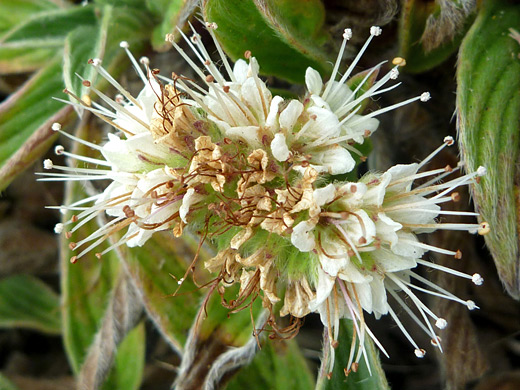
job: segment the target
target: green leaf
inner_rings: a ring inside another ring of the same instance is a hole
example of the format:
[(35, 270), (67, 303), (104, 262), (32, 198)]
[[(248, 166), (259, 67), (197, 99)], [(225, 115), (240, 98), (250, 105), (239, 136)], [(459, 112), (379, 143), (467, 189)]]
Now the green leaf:
[(0, 38), (0, 73), (27, 72), (39, 68), (44, 63), (54, 58), (61, 51), (67, 34), (78, 26), (97, 24), (93, 6), (79, 7), (54, 10), (37, 14), (23, 23), (10, 30)]
[(18, 390), (18, 387), (17, 387), (10, 381), (4, 376), (1, 373), (0, 375), (0, 390)]
[(17, 275), (0, 280), (0, 328), (8, 328), (19, 327), (32, 329), (47, 333), (57, 334), (61, 333), (60, 302), (59, 296), (44, 283), (34, 277), (27, 275)]
[(494, 258), (501, 279), (508, 291), (513, 297), (520, 298), (518, 231), (518, 221), (520, 202), (519, 174), (518, 170), (520, 117), (520, 43), (518, 37), (514, 39), (510, 36), (510, 28), (520, 31), (520, 7), (505, 1), (484, 1), (480, 12), (473, 26), (467, 35), (461, 47), (457, 72), (458, 87), (457, 92), (458, 120), (460, 144), (467, 170), (473, 172), (481, 165), (487, 168), (487, 175), (480, 179), (480, 183), (473, 186), (474, 199), (483, 221), (487, 221), (491, 227), (490, 233), (485, 236), (487, 245)]
[(61, 65), (55, 61), (50, 63), (29, 79), (24, 86), (0, 105), (0, 190), (4, 190), (12, 180), (45, 152), (58, 135), (49, 128), (54, 121), (65, 121), (70, 117), (71, 109), (52, 99), (52, 97), (61, 95), (63, 87)]
[[(367, 336), (365, 339), (365, 346), (370, 366), (371, 374), (370, 373), (364, 359), (362, 357), (356, 372), (351, 371), (347, 377), (344, 370), (348, 362), (350, 351), (351, 339), (356, 336), (353, 325), (351, 320), (340, 320), (340, 328), (338, 340), (339, 345), (335, 350), (335, 361), (331, 377), (329, 380), (325, 374), (319, 378), (315, 390), (388, 390), (389, 387), (376, 350), (371, 340)], [(327, 360), (322, 361), (322, 367), (328, 367)]]
[[(463, 37), (471, 25), (474, 17), (469, 11), (465, 12), (463, 6), (456, 1), (443, 3), (439, 5), (432, 1), (410, 0), (405, 0), (402, 9), (399, 30), (399, 55), (406, 59), (406, 65), (402, 70), (412, 73), (424, 72), (435, 67), (443, 62), (453, 54), (459, 46)], [(435, 35), (438, 41), (430, 43), (432, 39), (427, 37), (431, 35)], [(440, 38), (442, 31), (450, 31), (444, 37)], [(433, 23), (428, 29), (428, 20)], [(451, 8), (448, 12), (444, 7)]]
[[(68, 260), (79, 252), (72, 253), (69, 246), (71, 242), (76, 242), (85, 238), (98, 229), (95, 219), (90, 221), (77, 230), (68, 241), (65, 235), (60, 235), (61, 241), (61, 286), (63, 305), (63, 332), (65, 348), (74, 373), (78, 373), (81, 365), (92, 342), (105, 311), (111, 291), (115, 285), (120, 269), (120, 265), (117, 257), (114, 252), (109, 253), (101, 262), (95, 255), (93, 250), (82, 257), (74, 265)], [(87, 196), (84, 192), (83, 185), (78, 182), (67, 182), (65, 204), (70, 204)], [(81, 128), (77, 135), (81, 137), (87, 134), (91, 140), (95, 135), (98, 129), (86, 125)], [(85, 146), (76, 144), (74, 152), (83, 155), (88, 155), (90, 151)], [(109, 243), (104, 243), (94, 250), (99, 252), (106, 247)], [(72, 214), (68, 213), (64, 216), (64, 220), (69, 220)]]
[(240, 390), (244, 389), (253, 390), (310, 390), (314, 389), (315, 382), (307, 364), (297, 344), (294, 340), (281, 341), (271, 340), (267, 340), (255, 357), (250, 365), (240, 370), (237, 374), (226, 387), (227, 390)]
[(148, 7), (161, 22), (154, 27), (152, 35), (152, 44), (155, 50), (163, 50), (172, 46), (170, 44), (165, 42), (165, 34), (174, 33), (176, 26), (182, 27), (181, 24), (183, 19), (187, 18), (186, 12), (189, 13), (192, 8), (193, 1), (187, 0), (147, 0), (146, 2)]
[(128, 334), (118, 347), (117, 357), (111, 373), (103, 386), (104, 389), (111, 390), (134, 390), (140, 389), (144, 370), (145, 360), (145, 327), (143, 322)]
[(146, 243), (143, 247), (128, 248), (122, 247), (118, 248), (121, 258), (123, 258), (136, 285), (143, 293), (145, 306), (148, 313), (172, 346), (181, 351), (188, 332), (199, 309), (201, 300), (205, 291), (196, 287), (190, 278), (186, 279), (178, 295), (172, 296), (178, 287), (177, 280), (183, 277), (196, 251), (196, 242), (188, 239), (182, 241), (173, 237), (171, 232), (156, 232)]
[(306, 69), (309, 65), (324, 75), (331, 71), (326, 64), (327, 57), (321, 48), (326, 37), (322, 30), (322, 10), (318, 1), (305, 1), (311, 5), (309, 8), (297, 7), (297, 3), (286, 1), (281, 2), (253, 0), (245, 0), (237, 2), (231, 2), (223, 0), (206, 0), (202, 3), (205, 20), (217, 23), (219, 27), (215, 33), (225, 51), (234, 60), (243, 57), (245, 51), (249, 50), (259, 62), (262, 74), (273, 75), (294, 82), (303, 83)]
[(36, 14), (46, 11), (57, 9), (58, 7), (57, 3), (49, 0), (11, 0), (0, 2), (0, 35), (15, 26), (25, 21)]

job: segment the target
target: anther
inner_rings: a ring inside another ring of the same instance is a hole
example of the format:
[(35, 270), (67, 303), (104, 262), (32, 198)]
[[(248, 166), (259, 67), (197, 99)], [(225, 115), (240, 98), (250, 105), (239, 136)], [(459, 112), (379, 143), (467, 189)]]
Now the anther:
[(209, 82), (210, 83), (214, 81), (214, 77), (211, 75), (207, 75), (206, 78), (206, 82)]
[(447, 146), (452, 146), (454, 143), (454, 141), (453, 137), (449, 136), (446, 136), (443, 141)]
[(177, 285), (181, 285), (183, 283), (184, 279), (185, 278), (180, 278), (177, 283), (179, 284)]
[(353, 372), (357, 372), (359, 367), (359, 364), (355, 362), (353, 364), (352, 362), (351, 369)]
[(420, 349), (418, 348), (414, 350), (414, 352), (417, 358), (423, 358), (425, 356), (426, 352), (424, 349)]
[(101, 65), (102, 64), (102, 60), (98, 58), (94, 58), (93, 60), (92, 58), (92, 62), (91, 64), (95, 67), (97, 67)]
[(331, 345), (333, 348), (337, 348), (339, 346), (339, 342), (337, 340), (333, 340), (331, 343)]
[(472, 275), (472, 281), (475, 285), (479, 285), (479, 286), (483, 284), (484, 280), (480, 274), (476, 273)]
[(367, 243), (367, 241), (365, 237), (360, 237), (358, 241), (359, 244), (362, 245)]
[(366, 138), (370, 137), (371, 133), (371, 131), (369, 130), (365, 130), (364, 133), (364, 137)]
[(115, 99), (116, 103), (123, 104), (125, 101), (123, 95), (119, 94), (116, 94)]
[(70, 250), (74, 250), (77, 245), (75, 242), (70, 242), (68, 246)]
[(481, 166), (479, 166), (477, 170), (477, 175), (480, 177), (484, 176), (485, 174), (486, 176), (487, 170), (485, 167)]
[(78, 258), (77, 256), (74, 256), (70, 258), (70, 263), (75, 264), (77, 262)]
[(400, 57), (395, 57), (392, 61), (392, 63), (393, 65), (404, 66), (406, 65), (406, 60), (404, 58)]
[(66, 239), (70, 239), (72, 237), (72, 233), (68, 231), (68, 232), (65, 233), (65, 235)]
[(467, 300), (466, 303), (467, 308), (471, 311), (476, 309), (478, 308), (475, 303), (475, 302), (471, 300)]
[(204, 65), (209, 66), (211, 64), (210, 60), (205, 60), (204, 63)]
[(431, 96), (429, 92), (425, 92), (421, 94), (420, 99), (423, 102), (428, 102), (426, 101), (430, 100)]
[(230, 145), (232, 142), (233, 141), (229, 138), (225, 137), (223, 140), (224, 143), (228, 145)]
[(250, 50), (246, 50), (244, 53), (244, 58), (249, 59), (250, 59), (252, 54)]
[(438, 318), (435, 323), (435, 326), (440, 329), (445, 329), (448, 324), (446, 320), (443, 318)]
[(355, 185), (351, 185), (350, 188), (350, 192), (352, 193), (356, 193), (357, 191), (357, 186)]
[(192, 42), (192, 43), (196, 44), (199, 40), (199, 35), (197, 34), (195, 34), (191, 36), (190, 39)]
[(374, 36), (378, 36), (381, 35), (382, 31), (382, 29), (380, 27), (376, 26), (372, 26), (370, 29), (370, 34)]
[(390, 79), (394, 80), (398, 78), (399, 74), (399, 71), (395, 68), (394, 68), (390, 70), (389, 75)]
[(345, 28), (347, 29), (344, 29), (343, 37), (345, 40), (349, 40), (351, 39), (353, 34), (352, 35), (352, 30), (349, 28)]
[(485, 222), (481, 222), (483, 223), (480, 223), (480, 226), (477, 232), (478, 232), (479, 235), (485, 235), (489, 233), (490, 231), (490, 227), (489, 223)]
[(83, 80), (82, 83), (82, 85), (86, 87), (90, 87), (91, 86), (91, 82), (87, 80)]
[(446, 165), (444, 169), (446, 173), (447, 172), (452, 172), (453, 170), (453, 169), (449, 164), (447, 165)]
[(435, 336), (435, 338), (432, 338), (431, 341), (432, 346), (437, 347), (439, 347), (441, 343), (442, 339), (438, 336)]
[(53, 169), (53, 164), (52, 160), (48, 159), (45, 159), (43, 165), (44, 169), (48, 170)]
[(57, 131), (61, 130), (62, 127), (60, 123), (56, 122), (52, 124), (51, 128), (53, 131)]
[(316, 120), (317, 119), (317, 115), (316, 114), (312, 114), (311, 116), (310, 114), (310, 118), (313, 120)]
[(462, 252), (459, 250), (457, 250), (454, 256), (455, 259), (461, 259), (462, 257)]
[(57, 234), (58, 234), (62, 233), (64, 228), (64, 224), (62, 223), (57, 223), (54, 228), (54, 232)]
[(363, 162), (367, 161), (367, 156), (360, 156), (359, 159), (362, 163)]
[(151, 73), (154, 75), (158, 75), (160, 73), (160, 69), (156, 68), (155, 68), (151, 70)]
[(99, 251), (98, 253), (95, 253), (95, 256), (99, 259), (101, 259), (102, 255)]
[(61, 155), (65, 150), (63, 146), (61, 145), (57, 145), (55, 148), (55, 154), (57, 155)]
[(457, 192), (453, 192), (450, 196), (453, 202), (459, 202), (461, 197), (460, 198), (460, 194)]
[(131, 209), (130, 206), (126, 205), (123, 207), (123, 211), (125, 215), (127, 218), (131, 218), (135, 216), (135, 214), (134, 210)]
[(226, 93), (228, 93), (230, 89), (230, 87), (226, 85), (227, 86), (223, 86), (223, 91)]
[(128, 49), (129, 47), (129, 43), (126, 41), (121, 41), (119, 45), (120, 47), (124, 49)]

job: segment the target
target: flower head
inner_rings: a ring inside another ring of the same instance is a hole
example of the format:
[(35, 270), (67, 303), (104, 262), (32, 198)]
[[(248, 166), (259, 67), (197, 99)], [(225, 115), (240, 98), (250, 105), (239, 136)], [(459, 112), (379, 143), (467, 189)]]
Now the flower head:
[[(384, 350), (363, 319), (365, 314), (390, 315), (413, 345), (417, 356), (424, 356), (424, 352), (409, 335), (389, 303), (388, 296), (392, 296), (434, 340), (438, 340), (429, 319), (440, 329), (448, 324), (425, 306), (413, 292), (418, 290), (463, 303), (470, 309), (477, 307), (472, 301), (465, 302), (420, 276), (414, 269), (423, 265), (469, 279), (481, 285), (481, 276), (463, 274), (422, 259), (424, 252), (434, 251), (460, 258), (460, 252), (436, 247), (419, 242), (418, 235), (440, 229), (463, 230), (485, 233), (488, 225), (442, 223), (439, 217), (452, 212), (442, 211), (440, 205), (457, 199), (455, 189), (486, 173), (481, 170), (444, 182), (444, 178), (459, 169), (445, 168), (423, 172), (422, 168), (442, 148), (454, 142), (448, 136), (442, 146), (419, 164), (397, 165), (382, 173), (371, 172), (356, 182), (337, 182), (330, 176), (350, 172), (356, 165), (351, 153), (359, 153), (354, 145), (361, 142), (378, 128), (377, 115), (418, 100), (428, 101), (428, 93), (364, 115), (362, 110), (371, 98), (394, 88), (399, 84), (383, 87), (398, 76), (399, 62), (376, 82), (382, 63), (357, 75), (351, 75), (365, 49), (382, 30), (374, 26), (363, 48), (337, 81), (344, 49), (353, 32), (347, 29), (330, 81), (324, 83), (319, 73), (310, 67), (305, 74), (307, 93), (301, 100), (273, 96), (259, 76), (259, 64), (249, 51), (231, 67), (215, 37), (216, 24), (208, 22), (207, 27), (219, 54), (223, 72), (216, 66), (195, 30), (190, 38), (179, 32), (197, 57), (193, 61), (169, 34), (167, 38), (192, 68), (202, 84), (175, 73), (170, 80), (151, 70), (147, 59), (137, 62), (124, 41), (121, 46), (127, 53), (145, 86), (136, 99), (104, 70), (99, 60), (92, 60), (91, 65), (120, 92), (113, 100), (83, 80), (105, 104), (87, 103), (78, 98), (75, 106), (90, 111), (114, 127), (119, 133), (108, 135), (108, 142), (100, 146), (61, 132), (66, 136), (97, 151), (100, 158), (81, 156), (57, 147), (56, 152), (89, 165), (85, 167), (56, 166), (48, 159), (43, 168), (62, 171), (47, 173), (43, 180), (105, 180), (109, 183), (103, 191), (61, 208), (75, 213), (71, 219), (57, 225), (55, 231), (68, 236), (103, 212), (112, 219), (87, 237), (70, 244), (70, 248), (79, 252), (70, 261), (75, 262), (110, 236), (121, 233), (115, 243), (96, 255), (100, 256), (120, 245), (141, 246), (157, 231), (172, 229), (176, 237), (189, 229), (217, 246), (218, 254), (204, 263), (205, 269), (218, 275), (213, 283), (223, 288), (240, 284), (237, 298), (225, 305), (231, 309), (238, 309), (252, 297), (260, 297), (271, 314), (271, 325), (277, 334), (294, 334), (302, 317), (316, 311), (327, 328), (328, 345), (332, 353), (337, 343), (340, 318), (351, 318), (356, 329), (358, 352), (352, 347), (349, 366), (354, 370), (365, 351), (364, 338), (371, 337)], [(283, 300), (279, 315), (291, 315), (295, 320), (290, 328), (277, 329), (273, 305)], [(422, 321), (401, 301), (400, 290), (409, 296), (420, 314)], [(432, 178), (425, 183), (414, 187), (414, 180)], [(180, 285), (191, 270), (179, 279)], [(476, 215), (458, 211), (456, 215)], [(62, 132), (56, 123), (52, 129)]]

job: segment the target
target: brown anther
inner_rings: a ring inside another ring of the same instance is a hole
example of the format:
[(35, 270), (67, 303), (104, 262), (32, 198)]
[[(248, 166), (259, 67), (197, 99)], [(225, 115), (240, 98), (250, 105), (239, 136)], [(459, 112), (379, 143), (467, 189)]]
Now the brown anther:
[(76, 222), (78, 221), (78, 217), (77, 215), (73, 215), (71, 218), (71, 222), (75, 223)]
[(69, 231), (65, 232), (65, 235), (66, 239), (70, 239), (72, 235), (73, 234)]
[(374, 264), (371, 268), (371, 272), (376, 272), (378, 270), (377, 265)]
[(244, 53), (244, 58), (249, 59), (250, 59), (252, 54), (250, 50), (246, 50)]
[(479, 176), (478, 175), (475, 179), (476, 183), (479, 184), (480, 184), (481, 180), (481, 177)]
[(460, 194), (458, 192), (454, 192), (451, 194), (451, 198), (453, 202), (459, 202), (461, 197), (460, 198)]
[(453, 170), (453, 169), (449, 164), (447, 165), (446, 165), (445, 169), (444, 167), (445, 172), (452, 172)]
[(77, 245), (75, 242), (70, 242), (69, 245), (68, 244), (70, 250), (74, 250)]
[(223, 142), (227, 145), (228, 145), (232, 144), (232, 140), (226, 137), (223, 139)]
[(339, 346), (339, 342), (337, 340), (333, 340), (331, 344), (331, 345), (333, 348), (337, 348)]
[(316, 114), (312, 114), (311, 116), (310, 114), (310, 118), (313, 120), (316, 120), (317, 119), (317, 115)]
[(489, 233), (490, 231), (490, 227), (489, 223), (485, 222), (483, 222), (480, 224), (480, 228), (478, 230), (478, 234), (481, 235), (485, 235)]
[(206, 78), (206, 82), (210, 83), (214, 82), (214, 77), (211, 75), (207, 75)]
[(155, 67), (152, 71), (151, 69), (151, 73), (154, 75), (156, 75), (160, 73), (160, 69), (156, 68)]
[(101, 259), (102, 255), (102, 254), (98, 252), (99, 253), (95, 253), (95, 256), (99, 259)]
[(90, 87), (91, 86), (91, 82), (87, 80), (83, 80), (82, 83), (82, 85), (86, 87)]
[(364, 133), (364, 137), (367, 138), (371, 135), (371, 131), (367, 130), (365, 130)]
[(367, 156), (360, 156), (359, 158), (361, 162), (366, 162), (367, 160)]
[(169, 189), (173, 188), (174, 184), (173, 181), (168, 181), (169, 182), (166, 182), (165, 186), (167, 186), (165, 187)]
[(74, 264), (76, 263), (78, 259), (77, 256), (74, 256), (70, 258), (70, 263)]
[[(329, 372), (326, 376), (329, 381), (332, 377), (332, 372)], [(345, 371), (345, 375), (349, 375), (346, 373)]]
[(134, 210), (131, 209), (130, 206), (126, 205), (123, 207), (123, 211), (125, 215), (127, 218), (131, 218), (135, 216), (135, 214)]
[(350, 192), (352, 193), (356, 193), (357, 191), (357, 186), (355, 185), (351, 185), (350, 188)]
[(350, 248), (347, 252), (347, 254), (349, 257), (353, 257), (355, 254), (353, 250), (351, 249)]
[[(344, 368), (344, 373), (347, 378), (349, 374), (350, 374), (351, 370), (346, 368)], [(329, 373), (327, 376), (327, 377), (330, 381), (332, 374), (333, 373)]]
[(66, 87), (64, 90), (63, 88), (63, 93), (68, 94), (70, 93), (68, 89)]
[(153, 190), (150, 195), (152, 195), (150, 196), (154, 199), (157, 199), (158, 198), (158, 194), (156, 190)]
[(461, 259), (462, 257), (462, 252), (459, 250), (457, 250), (454, 256), (455, 259)]
[(175, 80), (179, 78), (179, 76), (174, 72), (172, 72), (171, 75), (172, 79)]
[(355, 362), (353, 364), (352, 362), (351, 368), (353, 372), (357, 372), (359, 367), (359, 364)]
[(204, 65), (208, 66), (212, 63), (208, 60), (206, 60), (204, 63)]
[(367, 243), (367, 241), (365, 237), (360, 237), (358, 241), (359, 244), (361, 245)]
[(307, 161), (303, 161), (301, 164), (302, 168), (303, 166), (304, 168), (309, 166), (309, 162)]
[(86, 62), (89, 64), (93, 64), (94, 60), (93, 62), (93, 59), (90, 59)]

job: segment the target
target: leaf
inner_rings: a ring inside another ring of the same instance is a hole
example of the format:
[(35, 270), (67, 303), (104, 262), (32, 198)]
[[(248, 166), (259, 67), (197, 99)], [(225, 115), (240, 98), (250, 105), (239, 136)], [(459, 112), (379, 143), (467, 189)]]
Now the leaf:
[(140, 388), (144, 371), (145, 359), (145, 327), (143, 322), (129, 333), (118, 347), (117, 357), (111, 373), (103, 386), (104, 389), (111, 390), (136, 390)]
[(196, 241), (175, 239), (170, 232), (156, 232), (143, 247), (128, 248), (124, 247), (118, 247), (119, 253), (124, 260), (137, 287), (143, 293), (145, 309), (168, 342), (178, 351), (182, 351), (188, 332), (199, 309), (203, 292), (195, 286), (190, 278), (186, 279), (179, 294), (175, 296), (171, 295), (176, 291), (178, 285), (176, 281), (183, 277), (196, 251)]
[(38, 279), (28, 275), (17, 275), (0, 280), (0, 328), (12, 328), (16, 327), (32, 329), (46, 333), (55, 334), (60, 334), (61, 331), (60, 304), (59, 296), (44, 283)]
[[(467, 9), (457, 1), (440, 1), (436, 2), (416, 0), (405, 0), (402, 10), (399, 28), (399, 55), (406, 59), (406, 65), (402, 70), (411, 73), (421, 73), (433, 68), (442, 63), (456, 51), (473, 20), (472, 9)], [(432, 43), (432, 36), (437, 39)]]
[(306, 68), (310, 66), (319, 71), (324, 75), (331, 71), (326, 64), (327, 57), (322, 48), (325, 37), (321, 24), (322, 20), (321, 16), (316, 17), (316, 10), (324, 11), (320, 8), (318, 1), (305, 1), (313, 7), (306, 8), (297, 7), (297, 3), (286, 1), (278, 3), (273, 1), (247, 0), (236, 2), (231, 2), (223, 0), (205, 0), (202, 5), (205, 20), (218, 23), (219, 28), (214, 32), (226, 52), (233, 60), (243, 57), (245, 51), (249, 50), (258, 60), (260, 64), (260, 70), (263, 74), (276, 76), (294, 82), (303, 83)]
[(176, 27), (182, 28), (184, 24), (198, 4), (198, 1), (194, 0), (147, 0), (146, 2), (148, 7), (151, 11), (160, 21), (154, 28), (152, 34), (152, 44), (154, 49), (162, 51), (172, 47), (169, 43), (165, 42), (165, 35), (176, 32)]
[(0, 376), (0, 390), (18, 390), (18, 387), (17, 387), (3, 375), (1, 373)]
[[(340, 320), (339, 345), (335, 350), (335, 361), (331, 378), (329, 379), (324, 375), (318, 378), (316, 390), (386, 390), (390, 389), (380, 362), (378, 354), (371, 340), (367, 336), (365, 339), (365, 346), (371, 371), (371, 376), (363, 358), (360, 360), (357, 372), (351, 371), (348, 376), (345, 376), (344, 369), (348, 363), (351, 341), (354, 336), (355, 337), (352, 320)], [(322, 367), (327, 367), (326, 361), (322, 361)]]
[(0, 190), (4, 190), (12, 180), (44, 153), (56, 138), (57, 134), (50, 129), (53, 122), (58, 121), (64, 122), (70, 117), (71, 109), (52, 99), (53, 96), (60, 96), (63, 88), (61, 76), (61, 65), (55, 61), (50, 63), (28, 80), (23, 87), (0, 105)]
[(240, 390), (244, 389), (253, 390), (262, 390), (266, 389), (275, 390), (310, 390), (314, 389), (314, 380), (307, 364), (297, 344), (294, 340), (281, 341), (271, 340), (267, 340), (249, 366), (245, 367), (239, 371), (226, 387), (227, 390)]
[(57, 52), (61, 51), (67, 34), (75, 28), (84, 25), (96, 25), (96, 19), (93, 7), (89, 6), (81, 7), (80, 6), (43, 12), (38, 14), (10, 30), (0, 38), (0, 74), (19, 72), (27, 72), (40, 68), (42, 64), (56, 57)]
[(504, 1), (484, 1), (480, 12), (473, 26), (467, 35), (461, 47), (457, 72), (458, 87), (457, 92), (458, 122), (460, 144), (467, 170), (473, 172), (481, 165), (487, 168), (487, 175), (481, 178), (479, 184), (475, 184), (472, 189), (475, 202), (483, 220), (490, 224), (492, 230), (485, 237), (487, 245), (495, 261), (500, 278), (510, 294), (520, 300), (518, 225), (520, 198), (520, 189), (518, 179), (520, 96), (520, 44), (509, 35), (511, 27), (520, 32), (520, 7)]
[(8, 1), (4, 1), (0, 2), (0, 35), (6, 31), (19, 24), (38, 13), (51, 10), (57, 9), (58, 5), (52, 1), (48, 0), (12, 0)]

